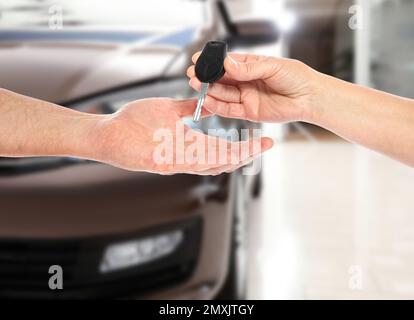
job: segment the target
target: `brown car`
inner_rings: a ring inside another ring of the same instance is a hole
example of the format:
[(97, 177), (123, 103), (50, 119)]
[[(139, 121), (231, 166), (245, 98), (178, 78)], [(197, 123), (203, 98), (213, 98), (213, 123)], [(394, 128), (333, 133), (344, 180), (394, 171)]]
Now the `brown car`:
[[(242, 225), (246, 202), (260, 191), (260, 175), (244, 176), (239, 172), (209, 177), (186, 175), (163, 176), (145, 173), (133, 173), (95, 162), (69, 158), (0, 158), (0, 297), (13, 298), (163, 298), (183, 299), (243, 298), (245, 280), (239, 252), (243, 229)], [(210, 39), (227, 40), (231, 46), (263, 43), (276, 40), (272, 24), (260, 21), (235, 24), (231, 22), (224, 3), (213, 1), (211, 5), (213, 24), (200, 30), (184, 29), (157, 36), (136, 31), (106, 30), (69, 27), (58, 30), (34, 27), (0, 29), (0, 87), (88, 112), (109, 113), (116, 111), (123, 103), (131, 100), (157, 96), (185, 97), (194, 95), (184, 75), (192, 53)], [(213, 117), (200, 123), (199, 128), (252, 128), (252, 123)], [(54, 265), (62, 266), (63, 275), (63, 290), (51, 290), (49, 286), (49, 268)], [(40, 11), (9, 7), (4, 10), (21, 10), (30, 15)]]

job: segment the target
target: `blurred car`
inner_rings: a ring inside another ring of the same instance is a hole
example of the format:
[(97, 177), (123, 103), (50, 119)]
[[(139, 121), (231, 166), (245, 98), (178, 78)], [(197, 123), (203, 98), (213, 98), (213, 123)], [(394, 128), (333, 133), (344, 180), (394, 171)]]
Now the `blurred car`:
[[(0, 158), (0, 296), (10, 298), (165, 298), (181, 299), (244, 298), (245, 277), (240, 253), (246, 202), (260, 191), (260, 176), (243, 176), (238, 172), (209, 177), (190, 175), (161, 176), (153, 174), (129, 172), (96, 162), (70, 158)], [(111, 113), (130, 100), (156, 96), (187, 97), (194, 95), (185, 76), (185, 69), (190, 63), (190, 55), (210, 39), (226, 39), (232, 46), (264, 43), (277, 40), (272, 24), (263, 21), (233, 24), (222, 1), (203, 4), (211, 13), (211, 22), (199, 28), (187, 28), (154, 34), (148, 31), (93, 28), (66, 28), (59, 30), (40, 28), (42, 21), (36, 20), (36, 27), (27, 21), (17, 28), (2, 28), (0, 34), (0, 87), (87, 112), (98, 113)], [(201, 121), (199, 128), (253, 128), (251, 123), (214, 117)], [(63, 268), (63, 290), (49, 290), (49, 268), (54, 264)], [(23, 11), (31, 17), (37, 7), (14, 7), (10, 3), (5, 12)], [(68, 21), (74, 26), (81, 26), (86, 22), (72, 17)]]

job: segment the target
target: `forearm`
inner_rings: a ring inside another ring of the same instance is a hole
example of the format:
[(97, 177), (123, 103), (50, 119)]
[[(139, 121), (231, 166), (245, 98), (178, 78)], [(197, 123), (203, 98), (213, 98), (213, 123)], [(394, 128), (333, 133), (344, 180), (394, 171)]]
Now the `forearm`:
[(309, 113), (309, 121), (330, 130), (348, 140), (362, 145), (388, 155), (414, 167), (414, 101), (371, 89), (362, 87), (321, 74), (319, 98), (315, 100), (314, 110)]
[(90, 143), (94, 128), (100, 116), (88, 114), (62, 107), (46, 102), (21, 95), (6, 90), (0, 89), (0, 156), (14, 157), (27, 156), (69, 156), (85, 158), (93, 158), (94, 154), (94, 146)]

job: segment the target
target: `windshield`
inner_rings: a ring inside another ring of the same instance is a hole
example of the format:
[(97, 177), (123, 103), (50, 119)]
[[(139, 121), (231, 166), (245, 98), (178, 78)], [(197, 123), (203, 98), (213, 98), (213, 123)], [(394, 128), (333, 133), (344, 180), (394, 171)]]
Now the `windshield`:
[(152, 0), (148, 1), (128, 0), (63, 0), (59, 2), (46, 0), (1, 0), (0, 5), (0, 29), (10, 28), (39, 29), (64, 29), (69, 28), (74, 29), (98, 29), (154, 31), (171, 31), (171, 29), (180, 29), (200, 26), (206, 23), (207, 17), (206, 13), (207, 1), (173, 0)]

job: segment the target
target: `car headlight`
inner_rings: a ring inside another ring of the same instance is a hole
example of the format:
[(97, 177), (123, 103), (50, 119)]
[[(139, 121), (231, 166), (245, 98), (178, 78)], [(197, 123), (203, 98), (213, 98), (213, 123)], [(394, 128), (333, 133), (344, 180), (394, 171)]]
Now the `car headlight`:
[(138, 84), (130, 88), (122, 89), (113, 92), (101, 94), (99, 96), (83, 100), (83, 101), (69, 105), (74, 109), (86, 112), (101, 113), (111, 113), (117, 111), (125, 104), (135, 100), (153, 97), (168, 97), (180, 99), (187, 98), (194, 96), (195, 92), (189, 87), (187, 78), (174, 78), (172, 79), (156, 80), (146, 83)]
[[(68, 105), (72, 108), (81, 111), (91, 113), (112, 113), (117, 111), (124, 105), (135, 100), (156, 97), (169, 97), (178, 99), (182, 99), (196, 97), (197, 93), (188, 85), (188, 78), (177, 78), (163, 79), (151, 81), (147, 83), (138, 84), (130, 88), (124, 89), (109, 93), (103, 94), (93, 98), (86, 99), (81, 102)], [(240, 121), (238, 120), (212, 116), (197, 123), (193, 122), (191, 117), (183, 119), (184, 123), (193, 128), (199, 129), (206, 133), (208, 129), (219, 128), (229, 129), (240, 127)]]
[(183, 238), (183, 233), (180, 229), (175, 231), (166, 233), (146, 238), (117, 243), (110, 245), (105, 250), (100, 267), (100, 272), (105, 273), (122, 269), (141, 265), (164, 257), (174, 252), (182, 242)]

